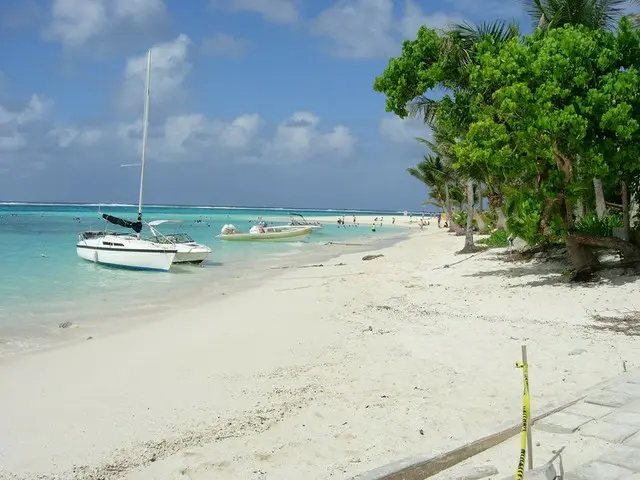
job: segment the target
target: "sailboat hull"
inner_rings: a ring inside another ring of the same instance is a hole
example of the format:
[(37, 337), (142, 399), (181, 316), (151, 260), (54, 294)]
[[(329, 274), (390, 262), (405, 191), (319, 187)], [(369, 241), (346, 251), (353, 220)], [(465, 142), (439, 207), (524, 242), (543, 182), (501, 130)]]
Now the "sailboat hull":
[(133, 237), (113, 236), (107, 235), (100, 238), (81, 239), (76, 245), (77, 255), (84, 260), (103, 265), (138, 270), (165, 271), (169, 270), (177, 254), (177, 250)]

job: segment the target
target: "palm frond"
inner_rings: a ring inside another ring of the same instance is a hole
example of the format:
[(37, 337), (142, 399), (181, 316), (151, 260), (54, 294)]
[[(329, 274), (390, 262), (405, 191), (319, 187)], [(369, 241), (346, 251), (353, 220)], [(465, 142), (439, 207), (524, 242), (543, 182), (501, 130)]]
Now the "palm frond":
[(606, 29), (615, 27), (619, 18), (624, 14), (628, 0), (521, 0), (532, 19), (535, 28), (542, 29), (549, 29), (562, 27), (568, 25), (582, 25), (592, 29)]
[(423, 95), (420, 95), (407, 104), (407, 110), (410, 117), (415, 118), (420, 117), (426, 125), (433, 125), (437, 114), (438, 102)]

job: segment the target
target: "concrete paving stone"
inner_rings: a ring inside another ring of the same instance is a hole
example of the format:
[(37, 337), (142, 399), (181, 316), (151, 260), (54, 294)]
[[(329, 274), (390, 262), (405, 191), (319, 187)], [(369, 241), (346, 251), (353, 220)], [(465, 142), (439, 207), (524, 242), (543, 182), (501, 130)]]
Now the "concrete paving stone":
[(626, 381), (624, 382), (620, 382), (609, 386), (604, 390), (609, 390), (626, 394), (632, 397), (640, 397), (640, 384), (632, 383)]
[(460, 473), (456, 476), (456, 480), (479, 480), (487, 477), (496, 475), (500, 472), (498, 470), (495, 466), (489, 465), (485, 465), (487, 466), (471, 467)]
[(598, 460), (602, 462), (619, 466), (640, 474), (640, 449), (622, 445), (618, 445), (600, 457)]
[(625, 445), (637, 448), (640, 448), (640, 433), (639, 433), (630, 437), (624, 441)]
[(611, 407), (620, 407), (628, 403), (632, 400), (632, 397), (626, 394), (609, 390), (600, 390), (587, 396), (584, 401), (586, 403)]
[(634, 473), (627, 469), (614, 465), (597, 461), (593, 461), (583, 465), (565, 475), (566, 480), (625, 480)]
[(602, 418), (602, 421), (615, 424), (622, 425), (636, 426), (640, 428), (640, 413), (638, 413), (627, 411), (618, 410)]
[[(532, 470), (525, 470), (523, 480), (556, 480), (558, 477), (558, 472), (553, 464), (548, 464), (541, 467), (535, 468)], [(511, 476), (506, 477), (502, 480), (514, 480), (514, 474), (509, 475)]]
[(628, 403), (618, 408), (623, 411), (628, 411), (638, 413), (640, 413), (640, 399), (635, 399), (637, 400), (632, 400)]
[(583, 402), (579, 402), (566, 408), (562, 412), (568, 413), (576, 415), (581, 415), (589, 417), (594, 419), (598, 419), (607, 415), (613, 412), (615, 408), (588, 403)]
[(580, 435), (598, 438), (611, 443), (621, 443), (639, 431), (640, 427), (634, 426), (613, 424), (601, 421), (592, 422), (580, 428)]
[(593, 421), (592, 417), (581, 415), (566, 413), (564, 411), (560, 411), (535, 423), (536, 428), (551, 433), (572, 433), (582, 426), (591, 421)]

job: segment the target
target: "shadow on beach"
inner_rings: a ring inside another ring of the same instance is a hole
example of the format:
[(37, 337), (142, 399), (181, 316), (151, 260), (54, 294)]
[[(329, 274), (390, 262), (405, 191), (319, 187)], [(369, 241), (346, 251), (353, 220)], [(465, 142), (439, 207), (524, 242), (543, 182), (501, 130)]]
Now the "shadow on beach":
[(619, 268), (607, 268), (599, 272), (598, 276), (593, 282), (572, 282), (570, 278), (571, 266), (568, 259), (559, 257), (555, 255), (550, 258), (539, 258), (527, 259), (516, 253), (500, 252), (487, 259), (493, 264), (499, 263), (505, 264), (507, 268), (490, 268), (463, 275), (465, 277), (475, 277), (479, 278), (490, 277), (501, 277), (515, 279), (532, 276), (537, 278), (514, 285), (509, 285), (508, 288), (518, 288), (526, 286), (534, 287), (549, 286), (560, 286), (574, 288), (593, 288), (603, 284), (618, 286), (634, 282), (639, 279), (638, 275), (629, 269)]

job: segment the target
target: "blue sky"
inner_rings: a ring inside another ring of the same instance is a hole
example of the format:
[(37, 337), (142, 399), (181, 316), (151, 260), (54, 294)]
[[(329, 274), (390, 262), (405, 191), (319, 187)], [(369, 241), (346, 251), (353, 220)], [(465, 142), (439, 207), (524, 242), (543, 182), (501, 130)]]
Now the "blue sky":
[(402, 38), (412, 38), (420, 24), (441, 28), (451, 21), (479, 21), (497, 18), (518, 19), (529, 25), (517, 0), (436, 0), (52, 0), (0, 0), (0, 201), (136, 202), (139, 169), (120, 166), (139, 161), (145, 50), (153, 46), (151, 112), (145, 202), (156, 203), (390, 209), (419, 209), (426, 196), (424, 187), (406, 174), (405, 169), (419, 161), (424, 150), (412, 138), (427, 135), (426, 128), (416, 121), (402, 121), (384, 112), (384, 97), (372, 91), (373, 79), (383, 71), (390, 56), (398, 55)]

